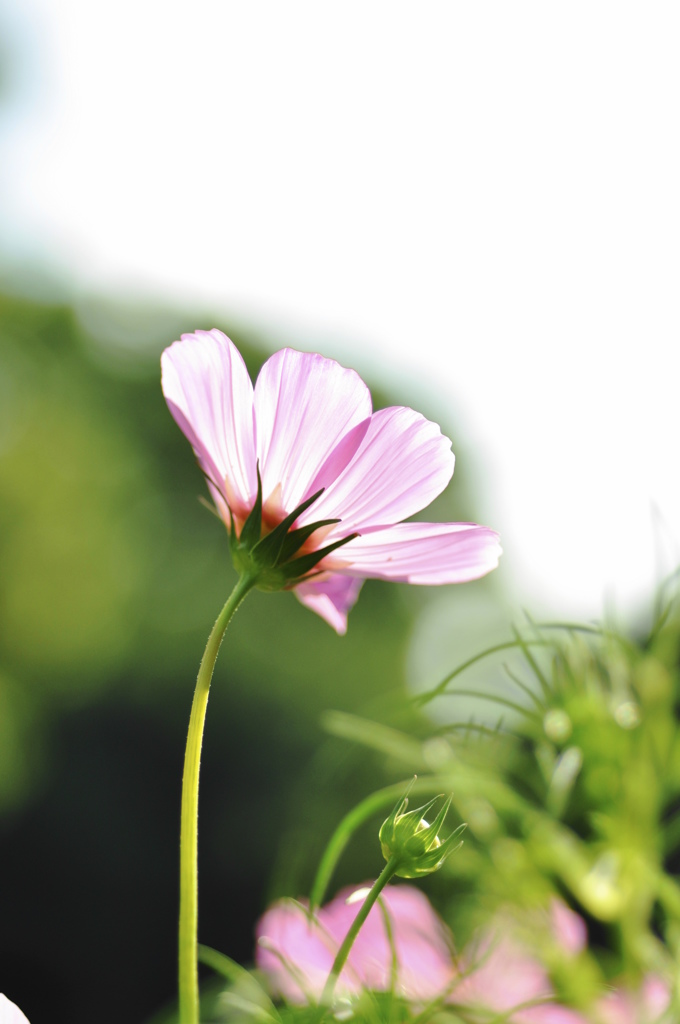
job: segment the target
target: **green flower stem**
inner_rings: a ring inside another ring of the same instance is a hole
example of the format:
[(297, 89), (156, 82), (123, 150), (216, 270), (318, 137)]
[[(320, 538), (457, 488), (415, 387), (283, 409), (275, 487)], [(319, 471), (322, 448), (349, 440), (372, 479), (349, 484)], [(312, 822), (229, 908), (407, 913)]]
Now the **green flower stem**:
[(226, 628), (244, 597), (257, 581), (257, 575), (244, 574), (239, 579), (216, 621), (210, 634), (200, 666), (192, 705), (186, 746), (181, 798), (180, 864), (179, 956), (179, 1024), (199, 1024), (200, 1015), (197, 958), (198, 888), (198, 797), (200, 761), (206, 710), (213, 672), (218, 653)]
[(398, 857), (391, 857), (366, 897), (343, 942), (336, 956), (324, 988), (321, 999), (321, 1005), (326, 1006), (330, 1003), (337, 980), (347, 960), (349, 953), (362, 925), (383, 889), (396, 872), (399, 862)]

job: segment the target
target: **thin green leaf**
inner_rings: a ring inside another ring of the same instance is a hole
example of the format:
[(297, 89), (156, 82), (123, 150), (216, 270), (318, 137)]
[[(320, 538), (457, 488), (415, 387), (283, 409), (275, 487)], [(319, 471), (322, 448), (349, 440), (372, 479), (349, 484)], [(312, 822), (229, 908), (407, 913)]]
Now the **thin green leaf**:
[[(438, 685), (413, 699), (414, 703), (420, 707), (446, 692), (449, 683), (468, 668), (487, 657), (502, 651), (513, 649), (521, 646), (516, 639), (494, 645), (466, 660), (444, 678)], [(538, 639), (529, 641), (531, 645), (542, 646), (550, 646), (550, 641)]]
[(274, 1004), (266, 991), (258, 982), (253, 974), (224, 954), (208, 946), (198, 944), (198, 960), (232, 983), (244, 982), (255, 993), (261, 1002), (255, 1001), (249, 1002), (260, 1019), (265, 1019), (280, 1024), (281, 1018)]
[(525, 706), (512, 701), (506, 698), (485, 691), (462, 689), (458, 689), (444, 692), (441, 696), (452, 697), (460, 696), (473, 697), (492, 702), (509, 708), (531, 719), (537, 720), (539, 716), (536, 713)]
[(529, 649), (528, 644), (514, 626), (513, 631), (524, 656), (529, 665), (537, 678), (546, 699), (552, 696), (551, 688), (544, 674)]
[(545, 714), (546, 707), (532, 689), (525, 683), (517, 677), (507, 664), (503, 665), (504, 670), (514, 684), (524, 692), (536, 706), (541, 715)]
[(464, 731), (473, 731), (495, 738), (499, 736), (516, 735), (511, 729), (506, 732), (502, 732), (499, 728), (498, 724), (493, 727), (471, 721), (465, 721), (443, 726), (436, 730), (434, 735), (443, 736), (451, 732)]
[(408, 735), (388, 726), (347, 713), (338, 711), (328, 711), (322, 717), (321, 722), (325, 731), (337, 737), (350, 740), (420, 768), (423, 762), (422, 746), (419, 742)]

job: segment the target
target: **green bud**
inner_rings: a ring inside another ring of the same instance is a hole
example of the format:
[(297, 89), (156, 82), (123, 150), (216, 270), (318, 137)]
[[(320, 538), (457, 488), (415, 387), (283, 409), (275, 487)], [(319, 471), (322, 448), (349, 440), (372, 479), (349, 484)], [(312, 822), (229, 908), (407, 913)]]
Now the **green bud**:
[(452, 801), (451, 796), (446, 800), (431, 824), (424, 817), (444, 794), (439, 795), (420, 808), (408, 812), (408, 794), (413, 784), (413, 779), (402, 799), (382, 825), (379, 834), (382, 851), (386, 861), (393, 859), (398, 863), (394, 874), (406, 878), (413, 878), (431, 873), (437, 870), (451, 853), (462, 845), (462, 840), (455, 842), (467, 825), (462, 824), (442, 842), (438, 835)]

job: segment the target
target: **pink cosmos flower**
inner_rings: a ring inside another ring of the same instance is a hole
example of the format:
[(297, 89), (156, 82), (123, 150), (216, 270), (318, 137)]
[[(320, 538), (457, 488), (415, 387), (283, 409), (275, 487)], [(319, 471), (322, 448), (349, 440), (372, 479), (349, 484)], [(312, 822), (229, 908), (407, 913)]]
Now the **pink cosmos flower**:
[(324, 492), (295, 520), (295, 529), (321, 521), (326, 523), (306, 540), (301, 552), (309, 554), (350, 537), (343, 545), (322, 558), (312, 573), (289, 583), (299, 600), (342, 634), (346, 629), (348, 612), (356, 600), (364, 578), (374, 578), (426, 585), (456, 583), (478, 578), (496, 567), (501, 550), (497, 533), (477, 524), (401, 522), (424, 508), (446, 487), (453, 473), (454, 459), (450, 442), (434, 424), (409, 408), (393, 407), (373, 413), (370, 392), (357, 373), (321, 356), (284, 349), (274, 354), (262, 368), (253, 389), (243, 358), (233, 344), (219, 329), (182, 335), (162, 355), (162, 388), (171, 413), (193, 447), (219, 513), (228, 528), (239, 535), (258, 496), (258, 469), (261, 482), (263, 531), (270, 531), (322, 488)]
[(19, 1008), (5, 996), (0, 993), (0, 1024), (29, 1024), (28, 1020)]
[[(356, 939), (336, 986), (336, 994), (347, 996), (366, 988), (375, 991), (389, 991), (394, 980), (394, 992), (408, 1000), (422, 1002), (445, 995), (456, 977), (450, 938), (445, 927), (422, 892), (410, 885), (388, 886), (381, 895), (383, 910), (377, 904), (372, 908)], [(277, 903), (264, 914), (257, 927), (256, 965), (268, 976), (273, 991), (290, 1002), (300, 1004), (320, 998), (336, 954), (368, 891), (350, 889), (344, 890), (311, 918), (301, 904), (288, 899)], [(394, 946), (395, 962), (385, 920), (387, 913)]]

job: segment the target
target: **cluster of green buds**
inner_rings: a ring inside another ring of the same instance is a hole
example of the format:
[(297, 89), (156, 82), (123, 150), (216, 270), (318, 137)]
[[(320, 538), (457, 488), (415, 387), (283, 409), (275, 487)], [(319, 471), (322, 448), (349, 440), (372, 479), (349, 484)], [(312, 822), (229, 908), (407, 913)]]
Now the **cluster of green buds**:
[(353, 533), (323, 547), (298, 554), (316, 530), (337, 524), (340, 519), (326, 519), (294, 529), (293, 524), (323, 493), (323, 488), (301, 503), (272, 530), (263, 534), (262, 521), (263, 508), (261, 479), (258, 465), (257, 474), (258, 489), (255, 502), (238, 536), (231, 511), (230, 547), (233, 564), (239, 573), (257, 578), (256, 586), (261, 590), (275, 591), (291, 587), (307, 577), (323, 558), (358, 535)]
[(437, 796), (421, 807), (408, 811), (408, 794), (413, 784), (413, 779), (404, 796), (380, 828), (379, 836), (383, 854), (386, 860), (396, 864), (394, 874), (406, 878), (414, 878), (437, 871), (449, 855), (463, 844), (458, 838), (467, 826), (463, 823), (443, 841), (438, 836), (451, 804), (451, 796), (446, 800), (430, 825), (425, 816), (444, 795)]

